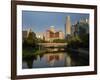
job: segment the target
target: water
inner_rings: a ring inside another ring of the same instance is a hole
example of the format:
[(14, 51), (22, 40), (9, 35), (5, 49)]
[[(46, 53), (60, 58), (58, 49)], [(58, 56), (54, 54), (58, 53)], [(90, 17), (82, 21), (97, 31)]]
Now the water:
[(61, 67), (76, 66), (85, 66), (89, 65), (89, 57), (85, 56), (85, 57), (77, 55), (81, 53), (72, 52), (74, 53), (64, 52), (57, 52), (55, 53), (45, 53), (42, 55), (33, 56), (33, 57), (25, 59), (22, 61), (22, 67), (23, 69), (32, 68), (44, 68), (57, 67)]

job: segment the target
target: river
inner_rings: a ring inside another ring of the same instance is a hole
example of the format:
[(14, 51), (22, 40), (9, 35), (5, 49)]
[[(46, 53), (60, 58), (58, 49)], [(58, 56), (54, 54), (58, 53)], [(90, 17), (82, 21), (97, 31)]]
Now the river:
[(23, 69), (32, 68), (43, 68), (58, 67), (62, 67), (77, 66), (85, 66), (89, 65), (89, 57), (85, 56), (86, 57), (79, 56), (80, 53), (72, 52), (74, 53), (64, 52), (59, 52), (53, 53), (54, 52), (50, 53), (45, 53), (42, 55), (33, 56), (32, 58), (29, 58), (22, 60), (22, 67)]

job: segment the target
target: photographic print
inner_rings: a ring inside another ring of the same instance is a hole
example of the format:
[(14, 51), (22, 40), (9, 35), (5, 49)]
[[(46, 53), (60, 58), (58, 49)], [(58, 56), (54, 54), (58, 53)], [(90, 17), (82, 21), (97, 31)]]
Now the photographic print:
[(96, 74), (97, 72), (97, 6), (89, 5), (66, 4), (56, 3), (37, 2), (27, 1), (12, 1), (12, 15), (11, 20), (12, 24), (11, 29), (12, 33), (11, 36), (11, 48), (12, 46), (11, 53), (12, 57), (11, 58), (11, 77), (13, 80), (16, 79), (23, 79), (36, 78), (53, 77), (66, 76), (83, 75)]
[(22, 67), (23, 69), (28, 68), (41, 68), (54, 67), (58, 67), (77, 66), (88, 66), (89, 64), (89, 14), (75, 13), (67, 13), (55, 12), (51, 12), (27, 11), (22, 11), (22, 37), (23, 41), (22, 45), (22, 56), (23, 58), (22, 63)]

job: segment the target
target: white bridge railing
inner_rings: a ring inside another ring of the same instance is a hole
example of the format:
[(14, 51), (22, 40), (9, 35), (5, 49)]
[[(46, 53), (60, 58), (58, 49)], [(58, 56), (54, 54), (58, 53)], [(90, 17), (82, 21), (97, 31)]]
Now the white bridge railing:
[(51, 47), (54, 46), (52, 47), (62, 46), (66, 46), (68, 44), (66, 43), (39, 43), (37, 44), (45, 47)]

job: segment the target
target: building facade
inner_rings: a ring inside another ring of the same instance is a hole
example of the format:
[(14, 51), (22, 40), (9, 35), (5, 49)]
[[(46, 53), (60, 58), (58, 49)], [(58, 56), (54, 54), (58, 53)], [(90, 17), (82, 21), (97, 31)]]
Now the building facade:
[(53, 42), (53, 40), (58, 39), (64, 39), (64, 35), (62, 31), (56, 31), (54, 28), (54, 26), (51, 26), (50, 29), (46, 30), (45, 36), (45, 40), (48, 41)]
[(70, 16), (67, 16), (66, 18), (65, 31), (65, 38), (70, 35), (71, 35), (71, 25)]
[(72, 35), (78, 35), (89, 34), (89, 20), (87, 19), (82, 19), (73, 25), (72, 26)]

